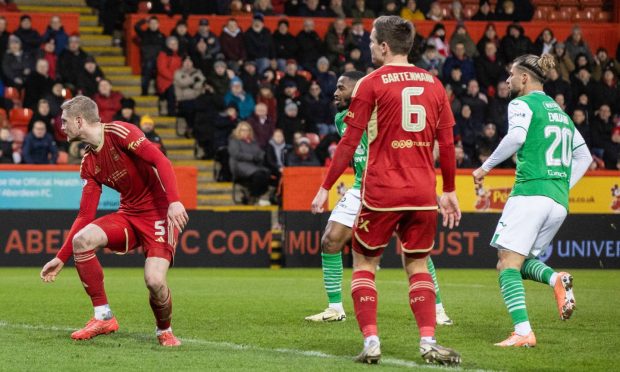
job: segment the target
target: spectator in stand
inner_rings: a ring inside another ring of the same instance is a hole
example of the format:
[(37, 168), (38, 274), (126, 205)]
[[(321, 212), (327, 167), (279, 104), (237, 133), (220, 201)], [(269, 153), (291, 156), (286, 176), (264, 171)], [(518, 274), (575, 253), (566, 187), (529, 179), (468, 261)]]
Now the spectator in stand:
[(26, 53), (22, 49), (22, 41), (16, 36), (12, 34), (9, 38), (9, 47), (3, 59), (2, 69), (6, 82), (5, 80), (7, 86), (21, 88), (23, 85), (28, 75), (30, 74), (34, 64), (31, 55)]
[(523, 27), (517, 23), (511, 23), (507, 28), (506, 35), (501, 40), (499, 51), (499, 55), (504, 64), (512, 63), (515, 58), (522, 55), (530, 53), (532, 49), (532, 44), (529, 38), (524, 35)]
[(456, 43), (452, 51), (452, 55), (446, 59), (443, 68), (443, 76), (449, 76), (451, 71), (454, 66), (459, 66), (462, 74), (462, 80), (465, 82), (475, 78), (475, 70), (473, 61), (465, 53), (465, 45), (462, 43)]
[(141, 117), (135, 113), (135, 106), (136, 104), (134, 99), (130, 98), (121, 98), (121, 109), (117, 112), (113, 118), (113, 121), (120, 121), (130, 123), (135, 125), (140, 126)]
[(301, 167), (302, 166), (322, 166), (318, 159), (316, 155), (311, 147), (310, 140), (306, 137), (302, 137), (296, 141), (293, 151), (288, 154), (287, 159), (286, 165), (289, 166)]
[(608, 153), (607, 164), (607, 168), (613, 170), (620, 170), (620, 126), (616, 125), (613, 130), (611, 139), (612, 143), (611, 152)]
[(20, 18), (20, 24), (19, 28), (15, 30), (14, 35), (18, 37), (22, 42), (22, 46), (25, 53), (30, 55), (34, 57), (34, 55), (39, 49), (42, 41), (41, 36), (37, 31), (32, 28), (32, 23), (30, 15), (22, 15)]
[(495, 150), (499, 144), (500, 140), (494, 123), (488, 122), (490, 123), (485, 124), (481, 132), (477, 134), (476, 145), (476, 157), (479, 157), (480, 150), (486, 148), (491, 149), (491, 151)]
[(613, 159), (616, 159), (617, 154), (612, 154), (612, 149), (614, 144), (612, 141), (612, 132), (615, 126), (615, 124), (612, 119), (612, 115), (610, 107), (607, 105), (601, 105), (595, 113), (594, 118), (590, 121), (590, 125), (592, 140), (592, 152), (603, 158), (608, 168), (613, 169), (615, 168), (615, 161), (613, 161), (613, 167), (609, 167)]
[(451, 14), (449, 16), (450, 19), (455, 20), (460, 22), (464, 21), (463, 7), (462, 3), (458, 0), (454, 0), (450, 6), (450, 10)]
[(485, 49), (484, 54), (475, 58), (474, 62), (476, 74), (478, 78), (482, 90), (488, 93), (490, 87), (492, 91), (501, 79), (505, 79), (505, 71), (504, 67), (497, 56), (497, 50), (494, 42), (487, 42)]
[(48, 75), (54, 80), (56, 80), (57, 74), (57, 67), (58, 57), (54, 51), (55, 49), (55, 43), (54, 38), (50, 37), (45, 38), (40, 50), (36, 55), (36, 59), (45, 59), (48, 63), (49, 70)]
[(361, 51), (357, 48), (353, 48), (348, 51), (347, 55), (347, 59), (344, 67), (344, 71), (353, 71), (355, 70), (360, 71), (364, 71), (372, 65), (366, 62), (361, 59), (362, 55)]
[(181, 14), (182, 10), (181, 5), (179, 1), (171, 0), (156, 0), (152, 2), (152, 6), (149, 13), (154, 14), (165, 14), (170, 17), (176, 14)]
[[(382, 15), (391, 16), (400, 16), (403, 18), (401, 14), (400, 3), (397, 3), (397, 0), (385, 0), (383, 3), (383, 7), (379, 15), (382, 16)], [(422, 20), (424, 20), (425, 19), (423, 15), (421, 16), (423, 16)]]
[(188, 54), (190, 50), (192, 43), (193, 37), (189, 34), (187, 22), (181, 18), (177, 23), (170, 35), (176, 37), (179, 45), (178, 52), (180, 56), (184, 56)]
[(234, 75), (228, 73), (225, 62), (221, 61), (215, 61), (212, 72), (208, 75), (207, 80), (214, 90), (214, 94), (218, 96), (222, 99), (228, 90), (230, 85), (230, 75)]
[(471, 110), (471, 117), (476, 123), (481, 122), (485, 122), (486, 115), (488, 103), (488, 99), (486, 95), (480, 92), (479, 83), (474, 78), (468, 82), (467, 86), (467, 90), (465, 94), (461, 97), (461, 102), (469, 106)]
[(259, 146), (255, 140), (252, 128), (247, 122), (241, 121), (236, 127), (228, 143), (228, 147), (230, 167), (233, 177), (236, 182), (245, 181), (249, 181), (250, 200), (247, 201), (248, 204), (256, 204), (261, 195), (267, 192), (270, 178), (270, 171), (264, 165), (265, 152)]
[(285, 62), (286, 64), (285, 75), (280, 79), (279, 84), (280, 89), (279, 90), (278, 95), (283, 95), (284, 89), (288, 82), (293, 82), (297, 88), (299, 95), (304, 95), (308, 91), (309, 85), (308, 80), (304, 77), (298, 74), (298, 67), (296, 62), (293, 58)]
[(51, 134), (47, 132), (45, 123), (41, 121), (33, 123), (33, 129), (25, 138), (22, 149), (23, 162), (26, 164), (56, 164), (58, 156), (58, 150), (55, 142)]
[(102, 122), (107, 123), (111, 122), (116, 114), (122, 107), (121, 102), (123, 96), (120, 92), (114, 91), (113, 92), (111, 83), (105, 79), (99, 81), (98, 92), (94, 95), (93, 99), (96, 103), (99, 109), (99, 114)]
[(473, 168), (473, 165), (471, 160), (464, 151), (462, 146), (458, 145), (455, 146), (455, 151), (456, 167), (460, 169), (467, 168)]
[(455, 50), (456, 44), (461, 43), (465, 46), (465, 55), (468, 57), (473, 59), (475, 57), (479, 54), (477, 50), (476, 45), (468, 33), (467, 29), (463, 23), (459, 23), (456, 27), (455, 31), (452, 36), (449, 44), (451, 50)]
[(315, 80), (310, 86), (307, 94), (302, 97), (302, 104), (303, 110), (302, 114), (307, 127), (312, 129), (322, 136), (335, 131), (335, 127), (333, 124), (333, 120), (335, 113), (334, 107), (331, 103), (333, 99), (331, 100), (322, 95), (321, 89), (318, 83)]
[(487, 110), (486, 118), (488, 122), (492, 122), (496, 125), (496, 129), (500, 138), (503, 138), (506, 134), (508, 130), (508, 105), (511, 99), (510, 95), (510, 91), (506, 82), (504, 81), (497, 82), (497, 88), (495, 96), (491, 98)]
[(588, 62), (592, 62), (593, 58), (590, 49), (588, 45), (583, 38), (582, 30), (578, 25), (574, 25), (572, 29), (571, 33), (568, 37), (565, 42), (566, 47), (566, 51), (571, 60), (575, 61), (578, 54), (582, 53), (587, 56)]
[(40, 99), (37, 104), (37, 107), (28, 125), (28, 132), (31, 132), (33, 128), (35, 122), (40, 121), (45, 122), (47, 132), (53, 134), (54, 132), (53, 118), (50, 113), (50, 109), (49, 102), (44, 99)]
[[(306, 0), (305, 3), (300, 5), (297, 11), (297, 15), (300, 17), (327, 17), (328, 13), (325, 8), (325, 7), (320, 5), (319, 0)], [(291, 13), (286, 13), (289, 14)]]
[(50, 108), (50, 112), (51, 116), (55, 118), (61, 114), (61, 110), (60, 107), (64, 101), (64, 94), (65, 89), (62, 84), (63, 83), (56, 82), (52, 87), (51, 93), (43, 97), (44, 99), (48, 101)]
[(563, 81), (570, 82), (570, 74), (575, 70), (575, 66), (573, 61), (568, 54), (564, 43), (557, 42), (552, 50), (552, 54), (555, 59), (555, 64), (560, 76)]
[[(199, 22), (198, 30), (192, 40), (192, 53), (196, 67), (200, 68), (204, 75), (208, 71), (210, 71), (213, 63), (221, 51), (220, 43), (218, 37), (213, 33), (210, 30), (209, 20), (203, 17)], [(202, 62), (195, 63), (200, 60)]]
[(430, 8), (426, 15), (426, 19), (432, 21), (436, 22), (440, 22), (444, 21), (444, 16), (443, 11), (439, 2), (440, 1), (435, 1), (430, 4)]
[(414, 23), (411, 23), (412, 27), (412, 32), (414, 36), (412, 47), (408, 55), (408, 61), (411, 63), (420, 59), (426, 45), (426, 42), (424, 38), (421, 34), (417, 32), (417, 29)]
[(575, 81), (577, 79), (577, 75), (578, 71), (582, 68), (586, 68), (591, 74), (592, 70), (592, 69), (589, 63), (586, 55), (582, 53), (581, 53), (579, 54), (578, 54), (574, 61), (575, 65), (575, 69), (571, 75), (570, 75), (569, 79), (571, 83)]
[(92, 56), (88, 56), (85, 61), (84, 66), (78, 73), (76, 88), (76, 92), (78, 93), (92, 98), (97, 91), (99, 82), (104, 78), (103, 72), (101, 70), (97, 65), (95, 60)]
[(352, 26), (345, 42), (345, 49), (349, 52), (354, 49), (358, 49), (361, 54), (360, 59), (361, 63), (365, 66), (369, 66), (372, 64), (370, 50), (370, 33), (364, 29), (364, 26), (361, 20), (357, 19), (353, 21)]
[(320, 87), (323, 96), (331, 99), (332, 95), (336, 88), (337, 78), (336, 74), (330, 70), (330, 66), (329, 61), (326, 57), (321, 57), (317, 62), (316, 68), (317, 66), (316, 80)]
[(255, 104), (254, 98), (250, 95), (245, 92), (243, 88), (243, 83), (238, 77), (234, 77), (230, 83), (230, 89), (224, 97), (224, 102), (227, 106), (232, 103), (238, 108), (238, 114), (240, 119), (243, 120), (247, 119), (253, 113)]
[(547, 75), (547, 79), (544, 84), (544, 89), (545, 93), (551, 97), (554, 97), (558, 94), (562, 94), (567, 101), (570, 102), (572, 101), (572, 93), (570, 84), (566, 81), (561, 78), (558, 71), (557, 67), (549, 69)]
[(490, 4), (490, 0), (480, 0), (479, 5), (478, 11), (476, 13), (472, 18), (473, 21), (491, 21), (496, 19), (494, 12), (493, 12)]
[(154, 128), (155, 126), (154, 120), (148, 115), (144, 115), (141, 119), (139, 125), (140, 123), (140, 128), (143, 132), (148, 140), (152, 143), (166, 156), (166, 150), (162, 140), (160, 136), (156, 133)]
[(61, 81), (70, 89), (75, 90), (77, 83), (77, 74), (84, 66), (85, 61), (88, 55), (80, 46), (80, 40), (78, 36), (70, 36), (68, 46), (60, 55), (58, 61), (58, 72), (60, 75)]
[(349, 32), (348, 28), (345, 22), (345, 19), (339, 18), (334, 21), (330, 26), (325, 37), (325, 41), (327, 56), (330, 62), (331, 66), (337, 70), (340, 70), (343, 66), (346, 60), (346, 42)]
[(269, 141), (265, 153), (265, 164), (271, 172), (272, 184), (278, 185), (285, 165), (286, 155), (286, 150), (287, 146), (285, 142), (283, 133), (281, 129), (275, 129), (272, 137)]
[(404, 6), (400, 12), (401, 18), (413, 22), (418, 21), (422, 21), (426, 19), (424, 14), (418, 7), (416, 0), (407, 0), (405, 7)]
[(167, 104), (167, 115), (172, 116), (176, 115), (176, 109), (173, 83), (174, 77), (174, 73), (182, 66), (182, 59), (178, 52), (179, 45), (176, 37), (171, 36), (166, 39), (166, 48), (160, 52), (157, 58), (157, 76), (156, 83), (157, 91), (160, 96), (160, 100), (166, 100)]
[[(147, 19), (142, 19), (135, 24), (134, 29), (140, 40), (140, 46), (141, 68), (142, 78), (141, 83), (142, 95), (148, 95), (148, 90), (150, 82), (155, 78), (157, 61), (157, 57), (165, 45), (165, 36), (161, 33), (159, 20), (156, 16), (152, 16)], [(143, 30), (142, 26), (148, 22), (147, 30)]]
[(484, 34), (477, 44), (477, 48), (479, 55), (485, 55), (486, 43), (491, 42), (495, 44), (497, 50), (499, 50), (500, 43), (500, 39), (498, 38), (496, 29), (494, 23), (488, 23), (485, 29)]
[(223, 106), (223, 99), (215, 94), (213, 87), (206, 83), (201, 95), (196, 100), (196, 108), (194, 128), (194, 138), (196, 139), (195, 156), (200, 159), (212, 159), (215, 153), (216, 148), (214, 146), (215, 122)]
[(480, 121), (475, 121), (472, 117), (472, 112), (470, 106), (464, 103), (463, 104), (459, 115), (457, 115), (455, 129), (455, 138), (459, 138), (465, 152), (472, 160), (476, 155), (476, 139), (478, 135), (482, 130), (484, 122)]
[(617, 76), (620, 72), (620, 62), (614, 58), (610, 58), (608, 53), (605, 48), (601, 47), (597, 51), (595, 56), (593, 57), (594, 61), (593, 65), (592, 76), (595, 80), (599, 81), (603, 78), (603, 74), (606, 70), (610, 70)]
[(601, 99), (601, 103), (606, 104), (611, 108), (612, 113), (620, 114), (620, 86), (617, 81), (617, 76), (613, 70), (609, 69), (606, 69), (603, 75), (603, 78), (599, 85), (601, 86), (601, 90), (600, 95)]
[(297, 45), (302, 47), (298, 48), (297, 59), (298, 63), (306, 70), (313, 71), (318, 60), (322, 55), (323, 47), (323, 43), (321, 39), (314, 29), (315, 25), (314, 21), (311, 19), (304, 19), (303, 28), (296, 37)]
[(592, 105), (593, 108), (599, 107), (599, 104), (601, 100), (600, 95), (600, 84), (595, 81), (591, 79), (591, 75), (587, 68), (583, 67), (577, 71), (576, 78), (573, 82), (571, 86), (572, 90), (572, 99), (571, 103), (574, 107), (578, 102), (579, 96), (583, 94), (588, 97), (589, 101)]
[(245, 47), (244, 34), (238, 26), (237, 22), (234, 18), (230, 18), (227, 22), (220, 36), (220, 43), (222, 52), (232, 68), (239, 68), (247, 58), (246, 48)]
[(412, 62), (417, 66), (428, 71), (434, 76), (436, 76), (441, 79), (442, 75), (443, 62), (438, 56), (436, 49), (433, 45), (427, 44), (425, 48), (424, 52), (419, 60)]
[(588, 122), (588, 119), (586, 115), (586, 111), (580, 108), (578, 108), (573, 111), (572, 119), (574, 123), (576, 128), (582, 136), (585, 142), (589, 149), (591, 149), (592, 143), (590, 126)]
[(186, 120), (187, 126), (185, 135), (188, 139), (190, 137), (194, 127), (195, 105), (196, 98), (201, 94), (205, 80), (206, 80), (202, 72), (194, 67), (191, 57), (185, 57), (181, 68), (175, 71), (173, 86), (174, 84), (175, 97), (178, 103), (178, 115)]
[(296, 38), (289, 32), (289, 21), (285, 19), (281, 19), (278, 23), (278, 29), (274, 32), (273, 37), (277, 62), (279, 71), (285, 69), (286, 60), (293, 59), (297, 56), (298, 50), (298, 46)]
[(59, 16), (51, 16), (50, 21), (45, 33), (43, 35), (43, 40), (49, 40), (49, 38), (53, 38), (55, 45), (55, 49), (54, 51), (57, 56), (59, 56), (63, 50), (67, 47), (69, 38), (65, 31)]
[(275, 121), (268, 114), (268, 108), (266, 104), (262, 103), (257, 103), (255, 107), (253, 115), (246, 120), (251, 126), (253, 130), (257, 144), (259, 145), (261, 149), (265, 150), (267, 145), (273, 134), (275, 129)]
[(270, 0), (255, 0), (254, 2), (253, 9), (255, 12), (259, 12), (263, 14), (264, 15), (271, 16), (276, 14), (273, 9), (273, 7)]
[(24, 84), (25, 95), (24, 93), (23, 107), (34, 109), (39, 99), (51, 92), (54, 81), (49, 75), (49, 66), (47, 60), (43, 59), (39, 59), (36, 63), (35, 71), (28, 75)]
[(351, 18), (357, 19), (368, 18), (375, 18), (375, 12), (367, 7), (365, 0), (355, 0), (353, 5), (351, 8), (350, 14)]
[(236, 104), (231, 102), (231, 103), (225, 105), (225, 109), (219, 113), (214, 122), (214, 140), (213, 144), (215, 150), (227, 146), (228, 140), (233, 130), (240, 121)]
[(551, 54), (553, 50), (554, 46), (557, 42), (556, 38), (554, 36), (553, 31), (549, 28), (544, 28), (537, 38), (534, 44), (534, 54), (538, 55), (547, 54)]
[(346, 13), (345, 8), (343, 5), (343, 0), (330, 0), (329, 5), (326, 10), (328, 19), (329, 18), (336, 18), (341, 17), (346, 18)]
[(445, 26), (440, 23), (436, 23), (432, 31), (427, 40), (427, 44), (434, 45), (439, 55), (443, 59), (447, 58), (449, 53), (448, 45), (445, 40), (446, 33)]
[(253, 97), (257, 96), (259, 89), (259, 76), (258, 76), (255, 62), (251, 61), (246, 61), (243, 66), (243, 68), (239, 75), (244, 87), (245, 91)]
[(269, 30), (264, 27), (264, 16), (260, 13), (254, 13), (251, 27), (248, 29), (244, 35), (245, 41), (245, 46), (247, 54), (247, 58), (256, 62), (258, 72), (261, 73), (268, 68), (276, 56), (275, 52), (275, 48), (272, 36)]
[[(5, 17), (4, 16), (0, 16), (0, 67), (5, 53), (8, 49), (10, 32), (7, 31), (7, 21)], [(0, 73), (0, 77), (3, 77), (1, 71)]]
[(225, 14), (229, 14), (233, 16), (242, 16), (244, 17), (250, 14), (251, 14), (251, 5), (249, 4), (244, 4), (242, 0), (230, 0), (230, 12)]
[[(459, 65), (454, 65), (451, 69), (449, 74), (443, 76), (444, 80), (444, 85), (450, 85), (453, 92), (455, 96), (460, 98), (466, 92), (467, 88), (467, 83), (463, 80), (461, 68)], [(444, 67), (444, 71), (446, 71), (445, 66)]]
[(273, 121), (277, 123), (278, 117), (278, 106), (276, 98), (274, 96), (272, 88), (269, 84), (261, 84), (259, 87), (259, 92), (257, 98), (257, 103), (263, 103), (267, 106), (268, 110), (268, 116), (273, 119)]
[(289, 101), (285, 106), (283, 114), (279, 115), (277, 127), (283, 130), (285, 138), (286, 144), (293, 144), (294, 133), (296, 132), (303, 131), (304, 127), (303, 123), (299, 115), (299, 106), (295, 102)]
[(13, 140), (11, 139), (10, 132), (8, 127), (0, 127), (0, 164), (9, 164), (18, 163), (15, 158), (18, 153), (13, 153)]

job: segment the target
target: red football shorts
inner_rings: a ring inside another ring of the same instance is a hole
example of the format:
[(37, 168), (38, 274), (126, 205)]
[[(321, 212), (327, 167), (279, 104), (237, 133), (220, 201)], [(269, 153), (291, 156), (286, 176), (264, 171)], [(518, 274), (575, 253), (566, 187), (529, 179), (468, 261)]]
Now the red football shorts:
[(168, 226), (166, 210), (155, 210), (140, 213), (135, 215), (119, 212), (112, 213), (97, 219), (92, 222), (104, 231), (108, 239), (107, 248), (119, 254), (125, 254), (129, 251), (142, 246), (146, 257), (157, 257), (164, 258), (172, 264), (179, 232), (177, 228), (172, 225)]
[(374, 211), (362, 206), (353, 230), (354, 237), (352, 246), (356, 252), (368, 257), (376, 257), (381, 255), (395, 231), (402, 244), (402, 249), (406, 256), (412, 258), (423, 258), (429, 255), (434, 245), (434, 241), (437, 228), (437, 210), (394, 211)]

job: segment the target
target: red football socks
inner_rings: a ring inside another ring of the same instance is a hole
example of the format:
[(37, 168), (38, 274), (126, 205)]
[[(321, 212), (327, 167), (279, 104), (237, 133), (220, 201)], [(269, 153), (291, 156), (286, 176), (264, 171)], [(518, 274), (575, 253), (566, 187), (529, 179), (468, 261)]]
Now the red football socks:
[(158, 330), (165, 330), (169, 328), (171, 323), (172, 313), (172, 303), (170, 290), (166, 287), (167, 293), (166, 299), (162, 302), (157, 301), (150, 295), (149, 302), (155, 317)]
[(108, 303), (104, 287), (104, 277), (102, 268), (97, 258), (94, 250), (89, 250), (84, 252), (74, 253), (75, 264), (81, 281), (88, 295), (90, 296), (93, 306), (100, 306), (105, 305)]
[(377, 308), (378, 298), (375, 283), (375, 275), (368, 271), (355, 271), (352, 276), (351, 289), (355, 312), (358, 324), (365, 338), (372, 336), (377, 336)]
[(436, 324), (435, 290), (431, 275), (428, 273), (421, 273), (410, 276), (409, 281), (409, 293), (410, 305), (416, 320), (420, 333), (420, 337), (434, 337)]

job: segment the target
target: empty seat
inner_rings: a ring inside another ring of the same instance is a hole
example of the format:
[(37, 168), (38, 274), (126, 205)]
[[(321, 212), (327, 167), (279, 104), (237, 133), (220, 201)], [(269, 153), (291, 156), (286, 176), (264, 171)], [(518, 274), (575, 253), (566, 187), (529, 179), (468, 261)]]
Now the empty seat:
[(27, 128), (30, 121), (33, 115), (33, 110), (26, 108), (12, 108), (9, 114), (9, 120), (12, 127), (25, 127)]

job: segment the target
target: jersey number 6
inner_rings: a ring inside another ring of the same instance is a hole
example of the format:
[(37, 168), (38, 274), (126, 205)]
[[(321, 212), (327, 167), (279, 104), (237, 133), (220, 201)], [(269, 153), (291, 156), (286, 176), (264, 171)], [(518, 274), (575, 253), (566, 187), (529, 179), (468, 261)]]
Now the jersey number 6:
[[(423, 105), (411, 104), (411, 97), (423, 95), (424, 87), (409, 87), (402, 90), (402, 128), (408, 132), (419, 132), (424, 130), (426, 125), (426, 111)], [(413, 119), (415, 115), (416, 120), (414, 122)]]

